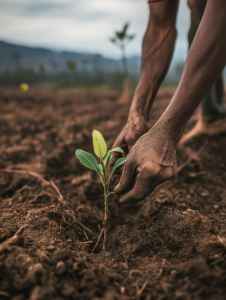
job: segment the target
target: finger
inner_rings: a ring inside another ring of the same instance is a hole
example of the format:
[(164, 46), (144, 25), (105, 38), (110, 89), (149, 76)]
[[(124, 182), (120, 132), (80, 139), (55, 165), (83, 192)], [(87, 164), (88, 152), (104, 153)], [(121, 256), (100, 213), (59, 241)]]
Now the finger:
[(128, 150), (128, 154), (130, 152), (136, 141), (135, 141), (131, 139), (127, 139)]
[(132, 190), (131, 190), (122, 197), (119, 201), (119, 203), (124, 204), (128, 203), (141, 201), (149, 194), (149, 190), (150, 186), (156, 175), (156, 172), (153, 171), (149, 169), (143, 169), (142, 172), (141, 172), (137, 175), (136, 182)]
[(122, 131), (112, 146), (112, 149), (118, 147), (120, 147), (123, 151), (127, 150), (128, 146), (127, 148), (127, 144), (125, 140), (123, 132)]
[(129, 188), (131, 186), (133, 178), (135, 171), (135, 167), (133, 162), (131, 161), (127, 161), (124, 166), (123, 169), (123, 171), (120, 180), (119, 184), (118, 184), (114, 190), (116, 194), (119, 194), (123, 192)]
[(113, 152), (112, 155), (112, 157), (109, 163), (109, 166), (112, 167), (113, 167), (118, 158), (121, 158), (122, 157), (122, 153), (117, 152)]
[(136, 142), (138, 140), (139, 136), (138, 137), (137, 135), (135, 139), (134, 136), (127, 136), (126, 138), (127, 148), (128, 146), (128, 151), (129, 153)]

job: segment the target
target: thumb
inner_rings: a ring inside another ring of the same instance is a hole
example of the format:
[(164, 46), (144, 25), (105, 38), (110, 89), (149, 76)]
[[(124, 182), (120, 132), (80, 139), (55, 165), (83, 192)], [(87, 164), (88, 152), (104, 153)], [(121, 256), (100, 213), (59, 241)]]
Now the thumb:
[(122, 193), (128, 189), (131, 186), (133, 178), (135, 172), (135, 168), (133, 163), (129, 161), (127, 161), (124, 166), (123, 169), (123, 171), (120, 180), (119, 184), (116, 186), (114, 190), (116, 194), (118, 194)]

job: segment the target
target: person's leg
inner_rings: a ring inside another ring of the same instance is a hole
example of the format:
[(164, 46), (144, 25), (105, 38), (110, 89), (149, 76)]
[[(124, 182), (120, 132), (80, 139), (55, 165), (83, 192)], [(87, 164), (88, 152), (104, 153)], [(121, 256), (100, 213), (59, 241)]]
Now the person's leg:
[[(224, 89), (222, 75), (217, 82), (202, 102), (201, 104), (203, 121), (208, 122), (213, 121), (217, 119), (226, 117), (226, 109), (223, 103), (224, 93)], [(189, 43), (189, 48), (191, 45), (193, 40), (201, 20), (206, 6), (207, 0), (188, 0), (188, 5), (191, 10), (191, 26), (188, 37)]]
[[(221, 76), (205, 98), (204, 99), (201, 104), (201, 108), (199, 116), (195, 126), (186, 134), (182, 138), (180, 142), (182, 144), (186, 143), (189, 140), (198, 135), (204, 134), (209, 135), (216, 135), (223, 132), (226, 132), (226, 123), (224, 117), (226, 117), (226, 109), (223, 103), (224, 97), (224, 88), (222, 76)], [(188, 0), (188, 5), (191, 10), (191, 26), (188, 37), (189, 45), (189, 49), (191, 45), (202, 18), (208, 0)], [(214, 120), (216, 122), (210, 122)]]

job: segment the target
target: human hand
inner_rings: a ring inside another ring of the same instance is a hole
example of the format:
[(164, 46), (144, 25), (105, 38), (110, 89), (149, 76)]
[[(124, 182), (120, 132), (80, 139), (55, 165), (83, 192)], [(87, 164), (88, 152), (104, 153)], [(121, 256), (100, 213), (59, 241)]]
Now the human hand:
[[(127, 156), (128, 160), (125, 165), (119, 183), (115, 189), (115, 194), (120, 194), (125, 193), (119, 201), (119, 203), (123, 204), (141, 201), (147, 196), (160, 184), (175, 177), (177, 172), (176, 147), (175, 142), (168, 137), (169, 136), (157, 128), (154, 128), (139, 138), (138, 140)], [(135, 178), (135, 183), (133, 187), (132, 186)]]
[[(128, 120), (126, 124), (119, 135), (112, 147), (113, 148), (119, 147), (124, 150), (123, 157), (124, 157), (128, 156), (127, 155), (138, 139), (140, 137), (148, 131), (151, 127), (147, 120), (144, 117), (137, 114), (132, 114), (134, 115), (129, 116)], [(118, 158), (122, 156), (122, 154), (118, 152), (114, 152), (111, 160), (109, 166), (109, 170), (110, 172), (115, 163)]]

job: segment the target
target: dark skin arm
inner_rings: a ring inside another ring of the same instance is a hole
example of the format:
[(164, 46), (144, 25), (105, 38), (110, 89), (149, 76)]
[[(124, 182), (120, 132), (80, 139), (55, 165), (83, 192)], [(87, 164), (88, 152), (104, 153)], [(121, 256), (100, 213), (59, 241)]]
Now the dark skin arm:
[(226, 31), (226, 9), (225, 0), (208, 0), (205, 12), (196, 35), (194, 39), (187, 58), (181, 81), (173, 98), (164, 113), (154, 127), (145, 134), (140, 137), (128, 155), (128, 161), (125, 165), (119, 184), (115, 190), (118, 194), (130, 189), (134, 177), (136, 176), (136, 181), (134, 187), (121, 198), (120, 203), (128, 203), (142, 200), (155, 189), (156, 186), (163, 182), (172, 178), (176, 175), (176, 146), (182, 135), (185, 127), (189, 119), (201, 101), (206, 95), (217, 80), (225, 67), (226, 61), (226, 39), (222, 38)]
[[(113, 148), (118, 147), (122, 147), (126, 156), (139, 137), (150, 130), (149, 117), (151, 108), (158, 90), (167, 72), (173, 53), (176, 35), (175, 23), (178, 5), (178, 0), (171, 0), (169, 1), (164, 1), (150, 5), (150, 17), (147, 29), (143, 40), (142, 51), (141, 71), (139, 83), (135, 92), (127, 122), (114, 144)], [(114, 166), (114, 160), (110, 163)]]

